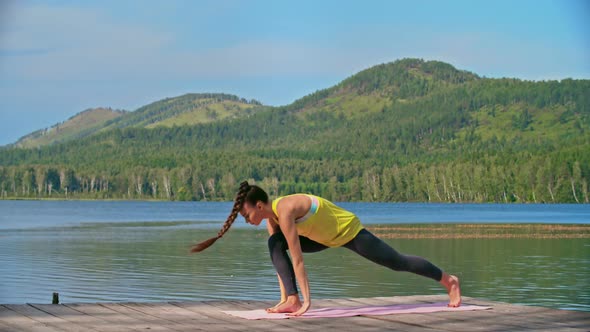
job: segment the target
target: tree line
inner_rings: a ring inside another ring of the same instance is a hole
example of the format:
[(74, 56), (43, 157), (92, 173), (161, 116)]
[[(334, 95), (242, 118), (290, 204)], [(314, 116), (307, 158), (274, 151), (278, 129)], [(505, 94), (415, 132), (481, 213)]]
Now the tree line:
[[(435, 165), (416, 163), (386, 167), (352, 168), (347, 172), (339, 170), (336, 165), (320, 165), (311, 162), (300, 168), (300, 175), (274, 169), (266, 176), (257, 172), (230, 171), (226, 173), (204, 172), (202, 167), (190, 165), (170, 169), (136, 166), (118, 174), (99, 172), (76, 171), (66, 166), (56, 167), (40, 165), (0, 167), (0, 195), (4, 198), (59, 198), (114, 199), (203, 200), (232, 200), (239, 182), (245, 179), (263, 186), (273, 197), (300, 192), (314, 193), (336, 201), (399, 201), (434, 202), (500, 202), (553, 203), (558, 202), (589, 203), (588, 179), (582, 176), (581, 164), (578, 160), (571, 164), (555, 162), (551, 157), (532, 158), (518, 167), (498, 166), (492, 156), (476, 162), (452, 162)], [(358, 176), (351, 176), (345, 173), (352, 173)], [(286, 162), (284, 168), (290, 168)]]

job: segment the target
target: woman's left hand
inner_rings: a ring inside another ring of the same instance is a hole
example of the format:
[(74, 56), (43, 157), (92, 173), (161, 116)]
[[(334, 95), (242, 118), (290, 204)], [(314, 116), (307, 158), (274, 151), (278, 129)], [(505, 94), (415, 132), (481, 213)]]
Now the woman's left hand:
[(297, 311), (292, 313), (288, 313), (287, 316), (291, 316), (294, 317), (303, 315), (306, 311), (307, 312), (311, 305), (311, 302), (309, 301), (304, 301), (304, 302), (301, 308)]

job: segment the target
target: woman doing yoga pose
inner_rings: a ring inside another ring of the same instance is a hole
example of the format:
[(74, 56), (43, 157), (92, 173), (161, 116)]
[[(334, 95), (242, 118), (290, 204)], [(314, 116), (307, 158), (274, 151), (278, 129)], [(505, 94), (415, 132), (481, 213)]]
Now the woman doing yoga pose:
[[(408, 271), (435, 280), (445, 287), (450, 297), (449, 307), (460, 307), (461, 301), (459, 281), (457, 277), (446, 273), (422, 257), (401, 254), (364, 228), (354, 214), (341, 208), (329, 201), (317, 196), (305, 194), (297, 194), (280, 197), (271, 202), (265, 191), (257, 186), (242, 182), (235, 199), (233, 209), (217, 236), (194, 246), (190, 252), (199, 252), (207, 248), (226, 233), (239, 213), (245, 218), (246, 222), (258, 226), (265, 218), (270, 236), (268, 242), (271, 260), (277, 272), (281, 291), (281, 299), (279, 303), (266, 311), (273, 312), (285, 312), (295, 316), (303, 315), (310, 307), (311, 301), (309, 283), (303, 260), (302, 252), (316, 252), (332, 247), (345, 247), (374, 262), (396, 271)], [(296, 281), (299, 283), (303, 297), (303, 304), (299, 298)], [(286, 251), (290, 251), (291, 259)]]

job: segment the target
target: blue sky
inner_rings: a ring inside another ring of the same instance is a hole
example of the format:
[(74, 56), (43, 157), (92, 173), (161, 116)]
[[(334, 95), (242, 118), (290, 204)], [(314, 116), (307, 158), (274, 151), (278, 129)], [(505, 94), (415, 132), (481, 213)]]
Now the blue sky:
[(132, 110), (153, 101), (190, 92), (223, 92), (273, 105), (284, 105), (316, 90), (326, 88), (359, 71), (377, 64), (412, 57), (449, 62), (456, 67), (488, 77), (513, 77), (530, 80), (548, 80), (568, 78), (590, 79), (590, 1), (525, 1), (270, 1), (30, 1), (0, 0), (0, 145), (11, 143), (31, 131), (50, 126), (88, 108), (102, 106)]

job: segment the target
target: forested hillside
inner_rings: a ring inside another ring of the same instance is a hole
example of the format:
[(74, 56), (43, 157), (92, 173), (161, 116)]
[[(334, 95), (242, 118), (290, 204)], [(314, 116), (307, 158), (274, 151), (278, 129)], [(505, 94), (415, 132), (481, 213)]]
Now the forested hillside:
[[(6, 148), (0, 151), (0, 192), (2, 197), (57, 197), (198, 200), (228, 200), (233, 198), (239, 181), (249, 179), (263, 185), (273, 196), (298, 192), (311, 192), (333, 200), (463, 202), (588, 202), (588, 184), (590, 177), (590, 80), (532, 81), (483, 78), (441, 62), (405, 59), (367, 69), (330, 88), (314, 93), (283, 107), (266, 107), (255, 101), (242, 101), (233, 116), (218, 111), (219, 120), (195, 123), (188, 118), (168, 123), (147, 110), (150, 105), (113, 120), (103, 130), (81, 139), (34, 149)], [(189, 106), (179, 104), (169, 112), (186, 115)], [(151, 104), (162, 111), (165, 100)]]
[(27, 148), (36, 147), (63, 142), (88, 136), (103, 128), (104, 125), (110, 120), (123, 116), (126, 112), (122, 110), (115, 110), (108, 108), (96, 108), (83, 111), (71, 117), (65, 121), (54, 125), (48, 128), (41, 129), (20, 138), (14, 145), (18, 147), (23, 147)]
[(73, 116), (61, 123), (56, 124), (52, 127), (39, 130), (24, 136), (13, 145), (17, 147), (33, 148), (58, 143), (62, 143), (92, 135), (99, 131), (104, 131), (116, 128), (138, 127), (145, 128), (153, 128), (159, 126), (169, 127), (180, 125), (191, 125), (216, 121), (230, 117), (248, 116), (258, 109), (262, 109), (261, 104), (255, 100), (248, 100), (227, 94), (186, 94), (181, 96), (158, 101), (142, 107), (133, 112), (103, 108), (88, 109)]

